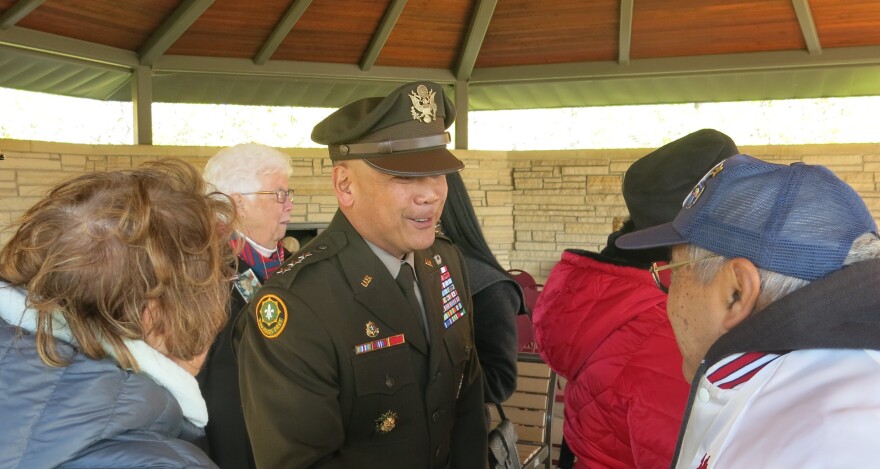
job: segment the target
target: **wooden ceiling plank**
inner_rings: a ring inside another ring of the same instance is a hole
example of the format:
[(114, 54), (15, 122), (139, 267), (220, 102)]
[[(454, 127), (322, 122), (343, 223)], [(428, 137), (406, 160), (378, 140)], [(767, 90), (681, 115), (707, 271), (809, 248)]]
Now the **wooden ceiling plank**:
[(791, 0), (797, 16), (801, 31), (802, 31), (808, 50), (810, 54), (821, 54), (822, 50), (816, 27), (811, 13), (811, 9), (809, 4), (809, 0)]
[(214, 0), (185, 0), (163, 23), (147, 40), (138, 52), (141, 65), (152, 65), (193, 23), (213, 4)]
[(255, 64), (262, 65), (267, 62), (282, 43), (287, 36), (312, 2), (312, 0), (296, 0), (290, 7), (253, 59)]
[(360, 69), (363, 71), (369, 71), (373, 66), (399, 18), (408, 0), (393, 0), (389, 6), (366, 51), (360, 63)]
[(0, 29), (7, 29), (13, 26), (30, 13), (42, 4), (46, 0), (19, 0), (4, 13), (0, 18)]
[(458, 67), (455, 73), (457, 80), (462, 81), (468, 80), (473, 72), (475, 64), (484, 40), (498, 0), (478, 0), (472, 20), (463, 45)]
[(130, 69), (138, 64), (137, 55), (131, 51), (42, 32), (16, 26), (0, 31), (0, 44), (19, 49), (69, 58), (81, 61)]
[(627, 65), (630, 61), (630, 55), (632, 32), (633, 8), (633, 0), (621, 0), (620, 11), (619, 42), (619, 54), (618, 63), (622, 65)]

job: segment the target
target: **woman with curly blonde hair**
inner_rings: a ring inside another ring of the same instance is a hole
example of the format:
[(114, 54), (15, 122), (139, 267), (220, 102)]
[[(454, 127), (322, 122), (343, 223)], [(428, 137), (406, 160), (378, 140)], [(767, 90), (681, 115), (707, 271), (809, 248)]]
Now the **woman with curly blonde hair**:
[(226, 322), (230, 253), (227, 246), (234, 214), (229, 203), (208, 194), (198, 170), (180, 160), (166, 160), (131, 170), (91, 173), (60, 183), (23, 215), (16, 232), (0, 252), (0, 430), (0, 467), (215, 467), (191, 442), (200, 436), (208, 415), (195, 378), (213, 338)]

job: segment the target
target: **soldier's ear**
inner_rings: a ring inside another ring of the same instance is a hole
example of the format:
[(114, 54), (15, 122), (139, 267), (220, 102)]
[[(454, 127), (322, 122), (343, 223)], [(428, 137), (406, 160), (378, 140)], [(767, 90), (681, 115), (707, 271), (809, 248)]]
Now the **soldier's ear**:
[(332, 174), (333, 187), (340, 205), (347, 207), (352, 205), (354, 201), (352, 191), (352, 178), (351, 169), (348, 165), (340, 163), (333, 167)]

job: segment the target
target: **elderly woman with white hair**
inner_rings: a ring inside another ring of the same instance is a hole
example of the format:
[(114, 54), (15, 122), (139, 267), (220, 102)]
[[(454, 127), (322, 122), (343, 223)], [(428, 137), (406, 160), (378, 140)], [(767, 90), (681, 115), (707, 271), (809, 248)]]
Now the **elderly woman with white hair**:
[(242, 413), (237, 368), (230, 340), (231, 329), (236, 316), (270, 275), (276, 271), (290, 253), (285, 251), (281, 242), (285, 235), (292, 207), (293, 190), (289, 188), (289, 179), (292, 174), (289, 157), (274, 148), (254, 143), (245, 143), (221, 150), (209, 160), (202, 176), (212, 189), (226, 195), (233, 201), (239, 222), (238, 231), (232, 242), (238, 256), (238, 274), (234, 280), (228, 313), (230, 320), (211, 348), (205, 366), (197, 377), (207, 404), (210, 419), (206, 428), (205, 451), (222, 468), (242, 468), (255, 467)]

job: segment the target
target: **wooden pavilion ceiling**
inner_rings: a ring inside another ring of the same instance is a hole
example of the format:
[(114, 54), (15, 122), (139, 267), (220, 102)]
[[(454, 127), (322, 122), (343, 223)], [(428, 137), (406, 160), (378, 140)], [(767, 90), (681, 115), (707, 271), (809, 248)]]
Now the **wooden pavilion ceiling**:
[(132, 99), (131, 81), (150, 79), (152, 99), (157, 101), (336, 106), (357, 97), (384, 92), (405, 81), (428, 78), (458, 90), (457, 101), (472, 110), (617, 104), (662, 103), (880, 94), (880, 0), (95, 0), (0, 0), (0, 86), (104, 99)]

